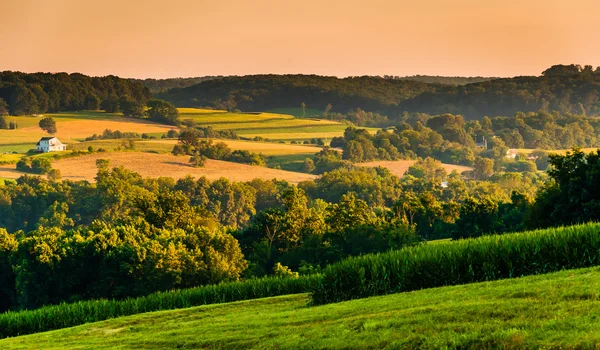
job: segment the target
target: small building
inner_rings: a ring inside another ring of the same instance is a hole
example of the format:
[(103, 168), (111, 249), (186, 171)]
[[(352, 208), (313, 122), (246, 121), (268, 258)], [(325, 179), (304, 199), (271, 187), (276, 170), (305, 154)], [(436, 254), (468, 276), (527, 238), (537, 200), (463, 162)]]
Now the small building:
[(518, 150), (516, 149), (508, 149), (507, 152), (506, 157), (511, 159), (515, 159), (518, 154)]
[(45, 153), (48, 152), (65, 151), (67, 146), (67, 145), (62, 143), (58, 138), (54, 137), (42, 137), (38, 142), (36, 145), (36, 151)]
[(482, 140), (481, 142), (477, 142), (477, 137), (476, 140), (476, 145), (477, 147), (481, 147), (487, 150), (488, 148), (487, 140), (486, 140), (485, 136), (482, 136)]

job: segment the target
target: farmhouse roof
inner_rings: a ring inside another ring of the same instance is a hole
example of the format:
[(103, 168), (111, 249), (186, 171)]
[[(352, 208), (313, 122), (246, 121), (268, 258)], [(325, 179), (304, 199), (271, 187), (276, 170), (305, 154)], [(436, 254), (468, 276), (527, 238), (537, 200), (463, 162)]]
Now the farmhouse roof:
[(43, 137), (39, 140), (42, 141), (47, 140), (51, 140), (57, 137), (51, 136), (49, 137)]

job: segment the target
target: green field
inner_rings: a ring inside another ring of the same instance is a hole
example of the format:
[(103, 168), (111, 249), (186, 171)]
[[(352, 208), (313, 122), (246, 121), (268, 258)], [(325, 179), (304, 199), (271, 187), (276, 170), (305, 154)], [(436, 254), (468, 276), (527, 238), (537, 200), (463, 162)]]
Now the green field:
[(119, 349), (212, 348), (243, 349), (310, 349), (415, 348), (428, 349), (453, 348), (595, 348), (600, 342), (600, 268), (589, 268), (523, 278), (431, 289), (380, 297), (375, 297), (315, 307), (307, 306), (309, 295), (301, 294), (151, 313), (114, 319), (61, 330), (1, 340), (0, 349), (63, 349), (68, 348)]
[(233, 113), (222, 111), (188, 108), (179, 108), (180, 116), (180, 120), (190, 119), (194, 120), (199, 126), (210, 126), (218, 130), (228, 129), (235, 130), (240, 136), (251, 137), (261, 137), (276, 140), (304, 140), (314, 138), (326, 138), (330, 139), (335, 136), (341, 136), (347, 126), (341, 123), (329, 120), (317, 118), (296, 118), (290, 114), (284, 114), (289, 109), (279, 109), (277, 113), (273, 111), (268, 113)]
[[(266, 112), (271, 113), (282, 114), (286, 114), (291, 115), (297, 117), (303, 117), (303, 112), (301, 107), (292, 107), (288, 108), (276, 108), (267, 110)], [(304, 117), (322, 117), (325, 110), (321, 110), (312, 108), (306, 108), (304, 112)]]

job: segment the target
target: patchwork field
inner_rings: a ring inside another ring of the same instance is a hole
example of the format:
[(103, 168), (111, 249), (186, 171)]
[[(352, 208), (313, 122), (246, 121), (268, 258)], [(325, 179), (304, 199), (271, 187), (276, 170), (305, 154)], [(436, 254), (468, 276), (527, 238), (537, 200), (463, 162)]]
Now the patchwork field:
[[(133, 118), (124, 118), (121, 114), (97, 112), (81, 112), (46, 114), (44, 116), (51, 116), (56, 122), (58, 131), (56, 135), (64, 143), (75, 142), (95, 134), (101, 134), (105, 129), (118, 130), (123, 132), (152, 133), (166, 133), (168, 130), (176, 128), (173, 126), (164, 125)], [(33, 145), (43, 136), (48, 136), (47, 133), (39, 128), (38, 123), (44, 117), (22, 116), (17, 117), (8, 117), (8, 121), (14, 121), (18, 123), (19, 128), (15, 130), (0, 130), (0, 145), (4, 145), (3, 152), (13, 151), (12, 147), (6, 145), (14, 145), (14, 151), (20, 151), (24, 146)]]
[(261, 137), (276, 140), (301, 140), (315, 138), (331, 139), (333, 137), (342, 135), (347, 126), (341, 123), (325, 119), (311, 118), (296, 118), (290, 114), (267, 113), (232, 113), (224, 111), (188, 108), (179, 108), (180, 116), (180, 120), (191, 119), (201, 126), (210, 126), (217, 130), (228, 129), (234, 130), (240, 135), (246, 137)]
[(306, 305), (310, 299), (309, 295), (301, 294), (135, 315), (54, 331), (0, 340), (0, 347), (4, 349), (63, 349), (67, 348), (122, 349), (208, 348), (241, 349), (315, 349), (414, 348), (426, 349), (457, 348), (471, 349), (490, 348), (518, 349), (527, 348), (595, 348), (600, 342), (600, 324), (596, 321), (600, 315), (600, 268), (588, 268), (522, 278), (431, 289), (311, 307)]
[[(360, 166), (371, 167), (376, 167), (380, 166), (389, 169), (395, 176), (401, 177), (405, 174), (409, 167), (413, 165), (417, 161), (413, 160), (400, 160), (396, 161), (376, 161), (356, 164)], [(442, 165), (448, 173), (450, 173), (455, 170), (460, 173), (473, 170), (470, 167), (443, 163)]]
[[(53, 162), (52, 167), (61, 171), (62, 178), (75, 181), (80, 180), (94, 181), (97, 172), (96, 159), (109, 159), (111, 167), (123, 166), (128, 169), (139, 173), (144, 177), (171, 177), (177, 179), (191, 175), (195, 177), (205, 176), (209, 179), (214, 180), (224, 177), (232, 181), (248, 181), (255, 178), (268, 179), (275, 178), (293, 183), (316, 178), (314, 175), (298, 173), (263, 167), (213, 160), (207, 160), (204, 167), (200, 168), (191, 167), (188, 163), (190, 157), (184, 156), (179, 157), (168, 154), (159, 154), (140, 152), (110, 152), (106, 153), (96, 153), (79, 157), (62, 159)], [(0, 177), (7, 178), (17, 178), (23, 174), (8, 166), (0, 167)]]

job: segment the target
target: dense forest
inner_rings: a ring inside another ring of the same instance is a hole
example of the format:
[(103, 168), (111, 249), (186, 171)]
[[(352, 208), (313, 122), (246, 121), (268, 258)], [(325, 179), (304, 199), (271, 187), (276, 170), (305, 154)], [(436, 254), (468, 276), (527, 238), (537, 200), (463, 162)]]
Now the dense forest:
[(153, 94), (163, 92), (173, 88), (183, 88), (197, 84), (205, 81), (222, 78), (224, 76), (206, 76), (202, 77), (178, 78), (158, 79), (154, 79), (150, 78), (146, 79), (128, 79), (135, 82), (140, 83), (147, 87)]
[(186, 88), (172, 89), (159, 96), (181, 107), (200, 107), (204, 106), (251, 111), (259, 111), (282, 107), (299, 106), (303, 103), (309, 108), (326, 110), (330, 112), (346, 113), (357, 108), (386, 115), (390, 120), (397, 120), (403, 112), (420, 112), (432, 114), (449, 113), (464, 115), (467, 119), (480, 119), (485, 116), (511, 116), (518, 112), (535, 112), (541, 110), (552, 112), (592, 115), (600, 115), (600, 70), (587, 66), (570, 65), (566, 66), (554, 66), (545, 71), (538, 77), (522, 77), (499, 79), (461, 85), (434, 84), (418, 81), (377, 77), (350, 77), (342, 79), (312, 75), (262, 75), (235, 77), (206, 81)]
[(104, 107), (112, 102), (123, 98), (128, 102), (143, 106), (151, 97), (151, 93), (144, 85), (114, 76), (98, 77), (91, 77), (76, 73), (71, 74), (63, 73), (35, 73), (31, 74), (8, 71), (0, 72), (0, 106), (7, 104), (9, 113), (13, 115), (24, 115), (51, 112), (86, 110), (97, 110)]
[(173, 89), (157, 96), (173, 103), (178, 106), (189, 107), (230, 105), (245, 111), (263, 111), (268, 109), (295, 106), (299, 107), (304, 101), (309, 108), (323, 109), (331, 103), (333, 112), (345, 112), (353, 108), (362, 108), (368, 110), (397, 110), (401, 101), (414, 97), (426, 91), (435, 91), (439, 86), (418, 82), (387, 79), (379, 77), (350, 77), (341, 79), (334, 77), (329, 77), (313, 75), (253, 75), (255, 76), (227, 77), (222, 79), (206, 81), (196, 85), (180, 89)]
[(456, 76), (452, 77), (448, 76), (436, 76), (424, 75), (402, 76), (396, 76), (384, 75), (384, 79), (390, 79), (403, 80), (414, 81), (433, 84), (454, 85), (464, 85), (472, 83), (477, 83), (497, 79), (493, 77), (462, 77)]

